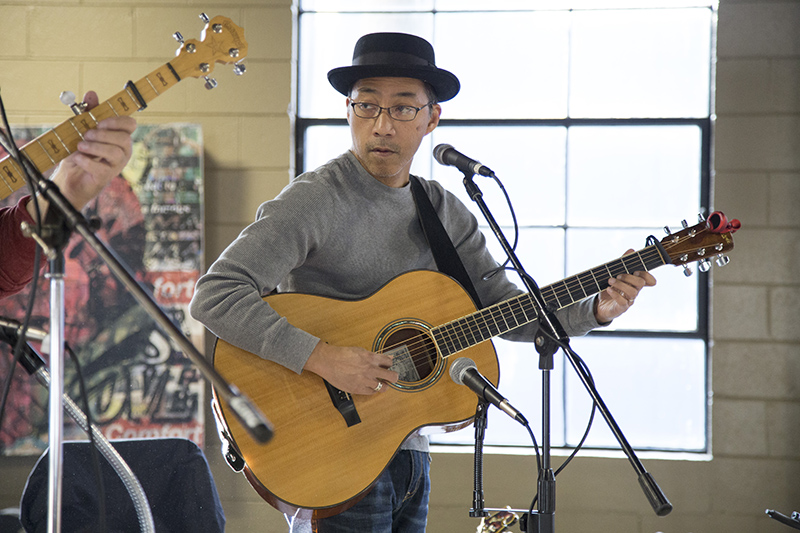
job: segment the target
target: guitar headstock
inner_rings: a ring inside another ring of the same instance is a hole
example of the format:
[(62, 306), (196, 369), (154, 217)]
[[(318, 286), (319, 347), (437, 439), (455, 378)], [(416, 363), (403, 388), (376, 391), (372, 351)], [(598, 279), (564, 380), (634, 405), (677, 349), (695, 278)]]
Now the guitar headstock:
[(710, 260), (716, 257), (717, 266), (724, 266), (729, 262), (729, 258), (724, 254), (735, 247), (731, 235), (741, 227), (741, 223), (735, 219), (728, 221), (724, 214), (718, 211), (691, 227), (684, 223), (684, 229), (676, 233), (670, 233), (668, 228), (665, 228), (668, 235), (659, 242), (668, 255), (670, 263), (679, 266), (684, 266), (685, 272), (687, 276), (691, 274), (688, 264), (697, 261), (699, 262), (698, 269), (702, 272), (708, 271), (711, 265)]
[(204, 13), (199, 16), (206, 24), (201, 33), (200, 40), (192, 39), (184, 41), (180, 33), (175, 32), (174, 36), (181, 44), (176, 53), (176, 59), (169, 63), (181, 78), (190, 77), (203, 77), (206, 81), (205, 88), (212, 89), (218, 85), (216, 81), (208, 76), (214, 69), (216, 63), (230, 64), (235, 63), (234, 72), (238, 75), (245, 73), (245, 67), (241, 62), (247, 55), (248, 45), (244, 38), (243, 29), (235, 24), (227, 17), (219, 16), (209, 19)]

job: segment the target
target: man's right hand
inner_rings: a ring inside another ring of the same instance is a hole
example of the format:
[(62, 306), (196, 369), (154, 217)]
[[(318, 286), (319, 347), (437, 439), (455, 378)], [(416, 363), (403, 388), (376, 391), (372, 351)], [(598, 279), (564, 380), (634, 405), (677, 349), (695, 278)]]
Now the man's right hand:
[(316, 373), (336, 388), (352, 394), (371, 395), (386, 389), (382, 386), (384, 382), (395, 383), (399, 378), (398, 373), (388, 369), (392, 366), (392, 357), (368, 351), (362, 348), (333, 346), (320, 341), (307, 360), (304, 369)]

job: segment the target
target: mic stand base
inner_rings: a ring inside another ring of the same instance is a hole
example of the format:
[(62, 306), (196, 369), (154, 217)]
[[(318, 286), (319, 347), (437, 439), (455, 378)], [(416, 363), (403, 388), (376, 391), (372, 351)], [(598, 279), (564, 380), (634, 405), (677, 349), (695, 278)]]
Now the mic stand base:
[(469, 513), (470, 517), (486, 517), (488, 514), (484, 507), (483, 474), (483, 446), (487, 421), (487, 415), (488, 403), (482, 399), (478, 402), (474, 419), (475, 433), (474, 468), (474, 477), (473, 506)]

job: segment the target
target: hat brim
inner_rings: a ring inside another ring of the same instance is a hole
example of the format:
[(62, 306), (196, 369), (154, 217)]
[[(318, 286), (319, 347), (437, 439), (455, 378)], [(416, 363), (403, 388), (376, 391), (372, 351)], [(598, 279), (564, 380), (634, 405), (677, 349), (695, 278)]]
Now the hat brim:
[(359, 65), (336, 68), (328, 72), (328, 80), (335, 89), (346, 96), (348, 96), (355, 82), (361, 79), (380, 77), (404, 77), (418, 79), (431, 85), (436, 92), (438, 101), (443, 102), (451, 99), (460, 91), (460, 83), (455, 75), (445, 70), (434, 67), (391, 65)]

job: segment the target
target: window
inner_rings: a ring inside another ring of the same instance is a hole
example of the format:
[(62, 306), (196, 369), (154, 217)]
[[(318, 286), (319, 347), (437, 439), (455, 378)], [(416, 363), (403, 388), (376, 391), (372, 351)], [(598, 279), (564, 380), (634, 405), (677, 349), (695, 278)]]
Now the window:
[[(463, 199), (482, 222), (484, 218), (464, 192), (459, 171), (434, 163), (431, 148), (444, 142), (489, 165), (503, 182), (514, 204), (521, 232), (517, 253), (527, 270), (542, 287), (619, 257), (627, 248), (642, 249), (649, 235), (662, 239), (664, 225), (680, 227), (681, 218), (696, 224), (695, 216), (709, 206), (712, 59), (715, 13), (713, 5), (668, 1), (647, 8), (643, 2), (571, 2), (537, 2), (509, 0), (495, 2), (490, 9), (477, 0), (303, 0), (299, 18), (298, 169), (314, 168), (350, 147), (343, 98), (325, 82), (328, 69), (350, 64), (353, 46), (360, 35), (377, 31), (400, 31), (423, 36), (435, 46), (437, 65), (458, 75), (463, 87), (456, 99), (444, 103), (441, 125), (424, 140), (411, 172), (436, 180)], [(633, 311), (616, 320), (610, 327), (570, 341), (592, 371), (599, 391), (631, 444), (638, 449), (708, 452), (708, 281), (706, 273), (687, 278), (681, 269), (668, 266), (654, 272), (659, 285), (640, 296)], [(528, 417), (537, 435), (541, 416), (541, 379), (537, 354), (530, 344), (494, 340), (501, 366), (501, 392)], [(574, 371), (559, 351), (552, 375), (551, 444), (567, 448), (577, 444), (584, 432), (592, 402)], [(492, 411), (486, 445), (530, 446), (528, 434), (513, 421)], [(478, 183), (493, 213), (512, 239), (511, 219), (500, 191), (489, 180)], [(596, 418), (586, 446), (615, 449), (619, 447), (601, 417)], [(434, 442), (472, 444), (472, 429), (433, 437)], [(499, 261), (504, 260), (491, 232), (486, 236)]]

